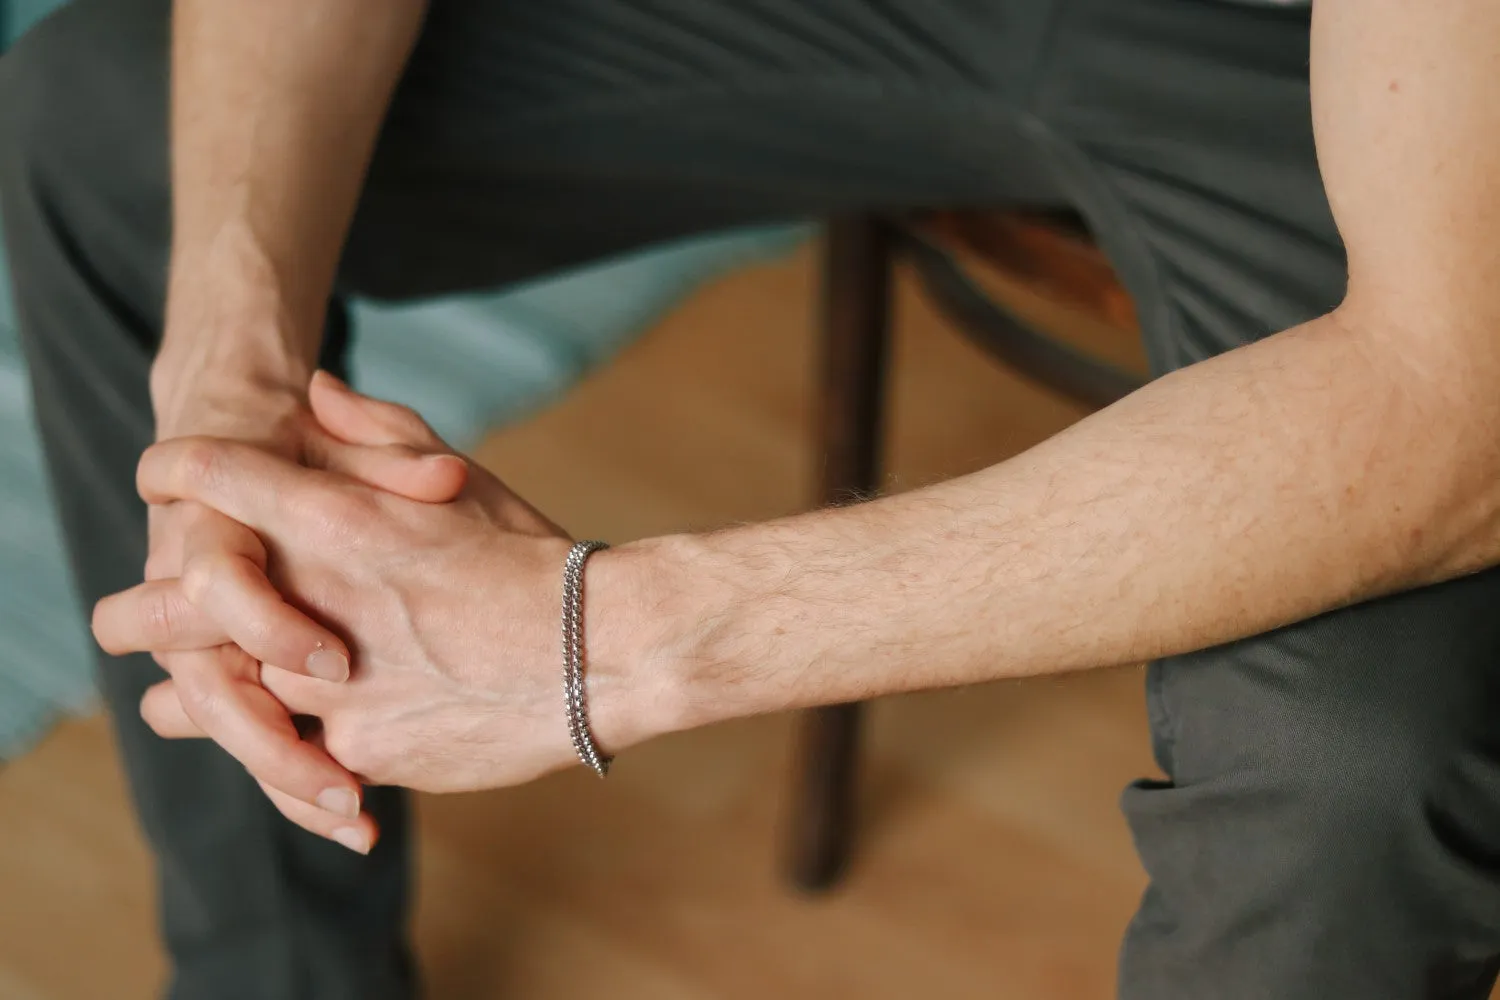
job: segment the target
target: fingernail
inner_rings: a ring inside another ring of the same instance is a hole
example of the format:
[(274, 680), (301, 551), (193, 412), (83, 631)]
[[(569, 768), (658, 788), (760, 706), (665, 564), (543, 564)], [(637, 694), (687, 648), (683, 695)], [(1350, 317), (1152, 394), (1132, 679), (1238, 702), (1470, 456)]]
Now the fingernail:
[(351, 819), (358, 818), (360, 811), (358, 796), (353, 792), (345, 788), (329, 788), (319, 794), (316, 801), (317, 806), (326, 811)]
[(306, 669), (311, 676), (328, 681), (341, 682), (348, 679), (350, 672), (349, 664), (344, 655), (333, 649), (318, 649), (307, 658)]
[(339, 828), (331, 833), (331, 838), (338, 843), (352, 851), (364, 855), (369, 853), (370, 846), (366, 838), (359, 830), (352, 828)]

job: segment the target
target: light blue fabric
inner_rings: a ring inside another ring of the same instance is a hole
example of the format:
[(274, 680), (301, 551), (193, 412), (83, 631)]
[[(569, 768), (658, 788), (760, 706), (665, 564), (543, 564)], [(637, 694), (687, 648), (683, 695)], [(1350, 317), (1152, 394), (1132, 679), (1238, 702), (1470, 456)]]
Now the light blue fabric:
[[(0, 759), (38, 737), (57, 713), (83, 708), (92, 697), (87, 641), (76, 602), (63, 567), (58, 532), (45, 489), (42, 469), (31, 426), (29, 400), (12, 324), (7, 271), (0, 248)], [(58, 4), (57, 0), (0, 0), (0, 49)]]
[[(38, 737), (57, 713), (82, 709), (92, 697), (89, 650), (81, 616), (64, 567), (59, 535), (44, 483), (44, 476), (31, 422), (30, 401), (16, 339), (9, 320), (8, 281), (0, 281), (0, 759)], [(0, 279), (4, 276), (4, 259), (0, 252)]]
[(0, 0), (0, 50), (11, 40), (16, 38), (38, 20), (60, 5), (64, 0)]
[[(396, 307), (355, 304), (354, 382), (366, 391), (415, 406), (446, 437), (460, 445), (472, 444), (491, 424), (517, 416), (549, 400), (620, 347), (698, 284), (728, 269), (786, 251), (804, 236), (803, 228), (786, 225), (700, 239), (636, 255), (506, 292)], [(93, 699), (91, 643), (65, 567), (59, 532), (48, 496), (14, 324), (7, 268), (0, 252), (0, 759), (18, 754), (39, 738), (59, 715), (86, 709)], [(57, 4), (54, 0), (0, 0), (0, 47)]]

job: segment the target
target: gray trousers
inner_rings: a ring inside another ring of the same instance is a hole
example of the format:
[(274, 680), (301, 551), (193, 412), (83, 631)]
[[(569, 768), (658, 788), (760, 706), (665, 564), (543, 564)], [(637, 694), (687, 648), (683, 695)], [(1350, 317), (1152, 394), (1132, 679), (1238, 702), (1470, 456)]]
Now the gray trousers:
[[(1137, 298), (1155, 368), (1174, 369), (1321, 314), (1340, 301), (1346, 269), (1316, 168), (1309, 116), (1307, 13), (1180, 0), (562, 0), (510, 3), (437, 0), (380, 142), (340, 274), (340, 291), (393, 299), (491, 286), (659, 240), (743, 223), (915, 206), (1070, 205), (1082, 211)], [(1485, 998), (1500, 956), (1500, 576), (1489, 574), (1337, 612), (1268, 635), (1156, 664), (1150, 675), (1151, 724), (1167, 781), (1137, 783), (1123, 798), (1151, 883), (1122, 950), (1120, 995), (1128, 1000)], [(143, 511), (132, 490), (132, 466), (152, 435), (146, 375), (161, 323), (170, 224), (166, 146), (168, 0), (80, 0), (0, 60), (0, 202), (45, 447), (80, 589), (88, 601), (138, 581), (145, 553)], [(380, 1000), (414, 993), (403, 928), (409, 846), (400, 794), (373, 794), (388, 837), (368, 860), (313, 839), (284, 824), (238, 767), (211, 744), (159, 742), (138, 721), (136, 700), (161, 673), (146, 656), (107, 663), (102, 676), (142, 821), (160, 860), (162, 914), (178, 1000)], [(342, 330), (335, 323), (326, 360), (336, 365)]]

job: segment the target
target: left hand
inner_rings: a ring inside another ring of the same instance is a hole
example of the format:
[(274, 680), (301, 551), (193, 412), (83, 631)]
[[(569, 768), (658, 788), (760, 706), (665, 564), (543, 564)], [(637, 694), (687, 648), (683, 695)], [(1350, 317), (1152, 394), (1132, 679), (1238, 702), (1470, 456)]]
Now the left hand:
[[(272, 552), (269, 570), (277, 589), (346, 638), (353, 656), (351, 679), (337, 685), (263, 664), (261, 681), (292, 713), (320, 718), (323, 744), (334, 759), (367, 781), (433, 791), (471, 790), (520, 783), (575, 761), (564, 719), (559, 645), (560, 577), (570, 539), (484, 469), (472, 467), (463, 493), (453, 503), (431, 504), (401, 498), (328, 471), (305, 468), (236, 442), (191, 437), (159, 443), (144, 454), (137, 478), (142, 495), (150, 504), (192, 499), (254, 529)], [(166, 737), (200, 736), (178, 699), (180, 692), (169, 680), (148, 691), (141, 712), (155, 731)], [(454, 454), (410, 412), (391, 406), (408, 439), (399, 444)], [(596, 697), (619, 681), (607, 658), (592, 659), (590, 686)], [(138, 635), (108, 635), (115, 648), (140, 648)], [(324, 382), (314, 387), (316, 397), (352, 391)], [(132, 623), (140, 617), (122, 609), (110, 621)], [(214, 610), (221, 617), (246, 613), (228, 606)], [(140, 588), (109, 599), (129, 603)]]

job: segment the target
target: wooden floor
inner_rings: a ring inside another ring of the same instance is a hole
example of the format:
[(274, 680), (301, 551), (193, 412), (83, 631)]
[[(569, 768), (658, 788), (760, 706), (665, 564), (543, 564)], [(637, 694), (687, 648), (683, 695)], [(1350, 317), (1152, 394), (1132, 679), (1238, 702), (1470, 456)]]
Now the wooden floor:
[[(575, 770), (513, 791), (423, 800), (418, 940), (434, 998), (686, 998), (969, 997), (1063, 1000), (1111, 996), (1115, 947), (1144, 882), (1115, 802), (1124, 783), (1151, 770), (1138, 669), (1060, 680), (1031, 681), (894, 699), (873, 708), (858, 859), (843, 889), (823, 899), (797, 898), (778, 879), (775, 857), (788, 764), (790, 720), (770, 717), (662, 740), (627, 754), (606, 784)], [(743, 274), (703, 292), (636, 348), (557, 408), (486, 443), (483, 460), (576, 534), (617, 539), (794, 511), (808, 494), (812, 270), (809, 255)], [(127, 1000), (150, 997), (164, 969), (153, 935), (149, 867), (100, 721), (69, 724), (34, 754), (0, 773), (0, 1000)], [(949, 333), (907, 287), (902, 290), (891, 488), (905, 488), (991, 463), (1056, 430), (1077, 414), (1003, 373)]]

